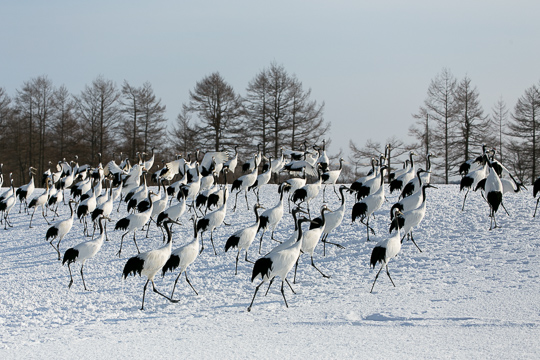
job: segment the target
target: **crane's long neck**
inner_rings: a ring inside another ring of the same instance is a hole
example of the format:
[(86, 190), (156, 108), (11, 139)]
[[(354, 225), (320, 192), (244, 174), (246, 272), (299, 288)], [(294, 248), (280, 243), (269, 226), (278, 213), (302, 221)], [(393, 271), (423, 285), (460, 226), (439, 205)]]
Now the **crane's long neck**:
[(167, 220), (164, 224), (165, 229), (167, 233), (167, 243), (169, 248), (172, 248), (172, 234), (169, 223)]
[(343, 194), (344, 189), (342, 186), (339, 190), (339, 191), (341, 195), (341, 205), (342, 207), (345, 206), (345, 199), (344, 192)]
[(254, 210), (256, 218), (256, 222), (258, 225), (260, 220), (258, 212), (258, 207), (254, 207)]
[(102, 216), (99, 220), (100, 235), (98, 239), (98, 243), (103, 243), (105, 237), (104, 232), (103, 220), (104, 221), (106, 221), (107, 220), (103, 217)]
[(426, 190), (427, 186), (423, 186), (422, 189), (422, 202), (424, 205), (426, 198)]

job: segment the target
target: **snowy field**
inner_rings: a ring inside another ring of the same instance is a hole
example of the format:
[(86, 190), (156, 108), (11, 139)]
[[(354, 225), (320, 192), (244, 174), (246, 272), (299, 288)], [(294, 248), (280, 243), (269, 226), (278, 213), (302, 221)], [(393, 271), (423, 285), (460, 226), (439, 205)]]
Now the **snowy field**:
[[(53, 249), (45, 240), (47, 226), (38, 209), (34, 218), (34, 228), (28, 229), (30, 215), (20, 214), (18, 203), (12, 212), (13, 229), (0, 230), (0, 359), (170, 358), (310, 358), (538, 358), (540, 353), (540, 218), (532, 218), (535, 202), (530, 192), (505, 195), (504, 201), (510, 217), (502, 209), (497, 213), (499, 228), (489, 231), (488, 206), (477, 193), (470, 194), (465, 211), (461, 211), (463, 196), (457, 185), (441, 186), (437, 189), (428, 189), (427, 217), (414, 233), (422, 254), (409, 242), (404, 242), (401, 253), (389, 265), (395, 289), (383, 270), (373, 292), (369, 292), (377, 270), (369, 267), (370, 254), (376, 242), (388, 236), (389, 210), (397, 196), (392, 194), (370, 223), (377, 233), (366, 243), (365, 227), (358, 223), (351, 225), (350, 215), (354, 197), (348, 194), (346, 215), (342, 224), (327, 240), (342, 243), (345, 249), (328, 246), (325, 258), (320, 243), (315, 252), (315, 264), (332, 278), (325, 279), (310, 265), (306, 254), (301, 257), (294, 294), (285, 286), (289, 308), (285, 307), (280, 290), (280, 281), (276, 281), (266, 298), (262, 286), (251, 312), (246, 311), (259, 280), (250, 281), (252, 265), (240, 260), (238, 276), (233, 275), (236, 250), (223, 253), (224, 242), (233, 232), (254, 222), (253, 210), (247, 210), (243, 196), (238, 197), (239, 209), (233, 214), (234, 195), (230, 198), (226, 220), (231, 226), (223, 226), (214, 231), (218, 256), (213, 255), (208, 235), (204, 234), (205, 250), (188, 269), (188, 275), (199, 296), (195, 295), (182, 277), (174, 294), (181, 302), (171, 303), (148, 289), (144, 311), (140, 310), (145, 277), (121, 277), (124, 264), (136, 251), (130, 235), (126, 236), (122, 257), (117, 257), (122, 231), (113, 231), (115, 221), (126, 214), (124, 204), (108, 226), (110, 240), (95, 257), (85, 264), (85, 280), (91, 291), (84, 291), (77, 263), (72, 265), (75, 284), (68, 290), (69, 275), (67, 266), (61, 266)], [(181, 219), (183, 225), (174, 232), (173, 248), (192, 240), (192, 226), (186, 213)], [(139, 232), (137, 237), (142, 252), (161, 246), (161, 232), (153, 224), (148, 240)], [(61, 252), (85, 240), (78, 220), (61, 244)], [(261, 204), (268, 208), (279, 201), (275, 185), (268, 185), (261, 190)], [(292, 230), (292, 217), (286, 213), (276, 232), (277, 239), (286, 239)], [(156, 277), (156, 288), (169, 295), (176, 273)], [(337, 197), (330, 188), (327, 193), (331, 210), (340, 206)], [(263, 254), (275, 244), (267, 234), (263, 241)], [(255, 242), (248, 252), (252, 260), (258, 258)], [(321, 208), (321, 193), (311, 206), (312, 210)], [(59, 214), (62, 219), (69, 217), (69, 208), (65, 205)], [(254, 194), (250, 194), (250, 206), (255, 201)], [(44, 191), (37, 188), (34, 196)]]

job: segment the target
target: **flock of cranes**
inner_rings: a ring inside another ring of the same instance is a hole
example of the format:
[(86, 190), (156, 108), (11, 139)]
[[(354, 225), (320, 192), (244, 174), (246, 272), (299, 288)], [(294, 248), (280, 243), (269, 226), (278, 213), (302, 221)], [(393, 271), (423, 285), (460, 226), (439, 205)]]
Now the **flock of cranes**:
[[(36, 196), (35, 168), (29, 167), (30, 182), (16, 189), (10, 174), (10, 186), (0, 197), (0, 210), (5, 230), (13, 226), (9, 215), (18, 200), (20, 212), (25, 211), (30, 215), (29, 228), (39, 207), (49, 227), (45, 236), (63, 264), (67, 264), (70, 277), (69, 288), (74, 283), (71, 264), (80, 263), (80, 273), (84, 289), (88, 291), (83, 272), (85, 262), (95, 256), (108, 238), (107, 223), (117, 218), (114, 230), (123, 231), (117, 256), (121, 257), (125, 237), (132, 234), (137, 255), (130, 257), (124, 265), (123, 277), (138, 274), (147, 278), (143, 289), (142, 310), (149, 281), (154, 292), (174, 303), (174, 291), (182, 272), (191, 289), (198, 295), (187, 275), (187, 269), (204, 250), (203, 236), (209, 234), (214, 255), (218, 255), (214, 239), (214, 231), (225, 223), (229, 201), (229, 193), (236, 195), (232, 212), (240, 211), (237, 195), (244, 192), (247, 211), (254, 211), (254, 222), (230, 234), (225, 242), (224, 251), (237, 250), (235, 269), (236, 276), (241, 251), (245, 251), (245, 261), (253, 264), (251, 282), (260, 276), (262, 281), (256, 286), (248, 311), (250, 311), (260, 287), (268, 281), (270, 287), (277, 276), (281, 279), (281, 292), (286, 306), (284, 283), (295, 293), (288, 277), (294, 266), (293, 283), (296, 283), (299, 259), (304, 254), (310, 257), (310, 264), (324, 278), (331, 277), (315, 265), (315, 251), (319, 243), (323, 243), (323, 255), (326, 255), (326, 244), (345, 249), (339, 242), (328, 242), (328, 235), (341, 225), (346, 211), (350, 210), (352, 223), (359, 221), (366, 229), (366, 240), (376, 233), (369, 220), (388, 201), (384, 181), (388, 168), (385, 153), (372, 160), (372, 171), (349, 186), (342, 185), (335, 189), (345, 160), (339, 158), (339, 167), (331, 169), (324, 142), (322, 147), (314, 146), (312, 151), (304, 144), (304, 151), (281, 150), (281, 156), (276, 159), (264, 157), (259, 147), (254, 156), (241, 165), (243, 175), (236, 178), (229, 187), (227, 180), (229, 174), (235, 174), (238, 163), (237, 147), (230, 158), (227, 152), (208, 152), (201, 157), (197, 151), (193, 160), (179, 156), (151, 174), (151, 180), (157, 184), (157, 192), (147, 184), (147, 175), (154, 165), (154, 154), (146, 161), (140, 153), (139, 161), (131, 166), (127, 158), (118, 164), (113, 160), (106, 164), (78, 166), (77, 160), (69, 162), (62, 161), (42, 175), (43, 192)], [(391, 206), (388, 227), (390, 234), (372, 248), (370, 266), (381, 265), (372, 286), (372, 290), (383, 267), (394, 286), (388, 267), (389, 261), (399, 254), (403, 241), (407, 238), (422, 252), (413, 236), (413, 230), (419, 226), (426, 214), (427, 189), (436, 187), (430, 184), (432, 154), (427, 154), (427, 169), (417, 168), (414, 158), (416, 154), (411, 151), (402, 168), (390, 174), (388, 191), (400, 193), (397, 201)], [(496, 151), (484, 146), (481, 156), (464, 163), (460, 170), (462, 176), (460, 190), (466, 190), (463, 202), (463, 210), (469, 190), (480, 190), (489, 207), (490, 229), (497, 227), (496, 214), (500, 206), (504, 207), (503, 194), (509, 191), (516, 192), (525, 187), (495, 158)], [(164, 245), (141, 253), (136, 238), (136, 233), (146, 231), (146, 238), (152, 225), (161, 229)], [(261, 204), (259, 190), (271, 181), (272, 175), (287, 172), (293, 176), (279, 184), (275, 203)], [(180, 220), (185, 214), (193, 224), (193, 240), (173, 249), (173, 225), (181, 226)], [(63, 260), (60, 244), (73, 228), (75, 215), (83, 225), (83, 234), (90, 239), (64, 251)], [(323, 204), (326, 200), (326, 185), (331, 185), (341, 205), (332, 210), (325, 204), (312, 216), (311, 202), (319, 196), (322, 188)], [(179, 270), (169, 297), (157, 289), (153, 279), (160, 271), (162, 275)], [(274, 237), (274, 231), (286, 213), (291, 213), (295, 224), (287, 240), (280, 242)], [(258, 259), (253, 261), (248, 258), (248, 251), (259, 235)], [(262, 255), (263, 238), (266, 233), (275, 244), (272, 250)], [(58, 207), (67, 204), (70, 210), (70, 217), (56, 220)], [(346, 207), (348, 194), (354, 194), (355, 204), (350, 208)], [(255, 193), (257, 202), (249, 205), (248, 191)], [(534, 197), (540, 189), (540, 179), (534, 185)], [(3, 184), (3, 168), (0, 163), (0, 180)], [(52, 224), (47, 217), (47, 213), (52, 213)]]

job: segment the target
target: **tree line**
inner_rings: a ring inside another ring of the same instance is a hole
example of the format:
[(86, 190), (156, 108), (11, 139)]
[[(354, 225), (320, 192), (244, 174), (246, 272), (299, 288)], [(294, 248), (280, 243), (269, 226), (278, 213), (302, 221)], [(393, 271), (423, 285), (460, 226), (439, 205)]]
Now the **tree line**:
[[(266, 156), (279, 157), (282, 148), (301, 149), (306, 144), (312, 145), (328, 138), (330, 123), (324, 119), (324, 104), (311, 99), (311, 89), (305, 89), (297, 77), (288, 73), (283, 66), (274, 62), (251, 78), (242, 96), (217, 72), (205, 76), (195, 84), (176, 119), (171, 122), (165, 117), (166, 107), (156, 95), (149, 81), (137, 87), (125, 80), (121, 86), (101, 76), (97, 77), (78, 94), (71, 94), (65, 86), (56, 87), (46, 75), (28, 80), (10, 96), (5, 88), (0, 87), (0, 154), (6, 170), (14, 172), (15, 184), (28, 181), (28, 167), (35, 166), (40, 174), (50, 167), (49, 161), (72, 160), (77, 156), (79, 162), (97, 165), (101, 153), (103, 163), (126, 158), (137, 161), (137, 153), (156, 151), (156, 157), (167, 161), (179, 154), (238, 148), (241, 158), (246, 159), (254, 154), (258, 145)], [(362, 147), (350, 140), (350, 158), (342, 173), (342, 181), (350, 182), (367, 171), (372, 158), (386, 151), (391, 170), (399, 167), (409, 151), (414, 150), (420, 163), (424, 162), (426, 154), (434, 152), (432, 181), (446, 183), (457, 181), (460, 163), (479, 155), (482, 144), (497, 148), (497, 158), (522, 180), (532, 182), (538, 177), (540, 154), (538, 138), (540, 105), (540, 82), (527, 88), (510, 111), (503, 99), (499, 99), (486, 114), (479, 100), (479, 92), (467, 75), (459, 81), (446, 67), (431, 80), (423, 103), (412, 117), (414, 122), (409, 129), (409, 134), (415, 141), (409, 144), (394, 134), (383, 143), (369, 140)], [(330, 157), (336, 159), (342, 156), (341, 152)]]
[[(414, 123), (409, 127), (409, 133), (417, 142), (407, 144), (394, 136), (385, 141), (394, 149), (393, 158), (401, 157), (413, 149), (418, 155), (417, 160), (422, 164), (426, 159), (426, 155), (431, 152), (438, 157), (432, 158), (434, 182), (449, 183), (459, 180), (459, 166), (465, 161), (480, 155), (483, 144), (496, 148), (498, 160), (521, 179), (530, 183), (534, 181), (539, 175), (540, 146), (539, 142), (540, 118), (540, 82), (526, 89), (511, 112), (502, 98), (493, 105), (490, 112), (486, 114), (479, 100), (479, 92), (467, 75), (459, 81), (449, 69), (445, 68), (430, 81), (426, 98), (417, 113), (413, 114)], [(351, 162), (357, 166), (366, 165), (365, 161), (375, 154), (384, 152), (384, 144), (370, 140), (362, 147), (350, 141)]]
[(187, 155), (196, 151), (232, 149), (236, 146), (243, 156), (252, 156), (258, 145), (265, 154), (280, 157), (282, 147), (296, 149), (304, 143), (312, 144), (322, 141), (331, 125), (324, 118), (324, 104), (311, 99), (311, 90), (303, 88), (302, 82), (294, 75), (289, 74), (283, 66), (275, 63), (257, 73), (247, 86), (243, 97), (217, 72), (206, 76), (195, 85), (171, 127), (165, 113), (167, 108), (156, 95), (149, 81), (137, 87), (126, 80), (119, 86), (99, 75), (78, 94), (71, 94), (65, 86), (56, 87), (46, 75), (27, 80), (11, 97), (5, 88), (0, 87), (0, 155), (5, 170), (13, 172), (15, 183), (20, 184), (28, 180), (28, 170), (31, 165), (41, 174), (62, 159), (73, 160), (77, 157), (79, 162), (97, 165), (100, 158), (104, 166), (111, 158), (117, 161), (126, 157), (136, 162), (138, 153), (149, 153), (155, 150), (157, 158), (169, 161), (177, 154)]

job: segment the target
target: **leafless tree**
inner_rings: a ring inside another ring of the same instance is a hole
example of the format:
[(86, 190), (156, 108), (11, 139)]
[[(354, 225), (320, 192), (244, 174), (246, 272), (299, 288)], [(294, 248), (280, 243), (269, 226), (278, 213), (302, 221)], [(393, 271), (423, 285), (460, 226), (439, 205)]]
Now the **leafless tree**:
[(219, 151), (222, 147), (234, 145), (234, 141), (235, 135), (238, 131), (243, 114), (242, 99), (234, 90), (232, 86), (228, 84), (218, 72), (215, 72), (196, 83), (193, 91), (190, 91), (190, 100), (187, 108), (190, 113), (196, 114), (198, 120), (198, 131), (204, 150), (212, 150)]
[(120, 116), (119, 104), (118, 101), (120, 94), (114, 82), (110, 80), (106, 80), (102, 76), (98, 76), (89, 87), (87, 84), (79, 96), (75, 98), (77, 114), (81, 122), (81, 128), (83, 135), (82, 139), (89, 150), (89, 156), (80, 156), (85, 161), (94, 161), (98, 153), (105, 154), (106, 149), (112, 152), (116, 143), (115, 134), (115, 128), (119, 126)]
[(490, 123), (489, 118), (483, 115), (483, 110), (480, 104), (479, 98), (479, 94), (476, 87), (472, 87), (470, 78), (466, 76), (457, 86), (455, 91), (456, 111), (456, 121), (459, 125), (454, 141), (454, 143), (458, 148), (464, 150), (460, 157), (459, 153), (455, 154), (457, 163), (460, 163), (468, 160), (474, 156), (475, 157), (480, 153), (474, 149), (481, 149), (482, 144), (488, 143), (493, 143), (495, 140), (490, 131)]
[(492, 108), (491, 118), (492, 122), (495, 132), (497, 140), (498, 153), (501, 163), (504, 163), (506, 159), (504, 158), (505, 149), (503, 137), (507, 131), (507, 127), (509, 112), (505, 103), (501, 97)]
[(514, 112), (512, 115), (512, 121), (508, 123), (509, 134), (514, 140), (508, 150), (513, 156), (514, 160), (519, 160), (522, 171), (530, 173), (524, 178), (528, 178), (533, 182), (537, 176), (537, 169), (540, 150), (538, 144), (538, 140), (540, 128), (540, 89), (538, 85), (534, 85), (524, 91), (525, 92), (518, 100), (514, 108)]
[(425, 124), (422, 120), (412, 131), (427, 149), (429, 144), (430, 151), (440, 154), (439, 158), (432, 162), (439, 168), (443, 169), (442, 177), (444, 184), (449, 182), (452, 169), (456, 166), (455, 136), (458, 126), (456, 119), (457, 110), (455, 94), (456, 88), (456, 80), (450, 71), (445, 68), (431, 81), (428, 90), (424, 105), (420, 107), (419, 111), (414, 117), (418, 119), (425, 119)]

